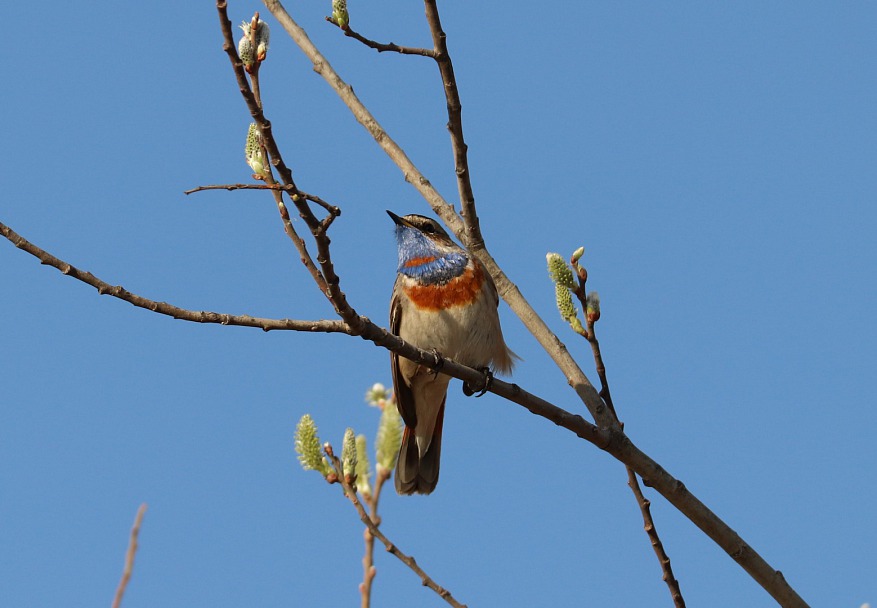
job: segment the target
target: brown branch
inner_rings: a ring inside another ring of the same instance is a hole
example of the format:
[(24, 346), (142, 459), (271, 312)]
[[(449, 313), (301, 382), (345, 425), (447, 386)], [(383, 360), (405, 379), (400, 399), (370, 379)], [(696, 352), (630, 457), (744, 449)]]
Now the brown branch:
[[(363, 582), (360, 586), (361, 598), (361, 608), (370, 608), (372, 583), (377, 571), (374, 566), (374, 536), (368, 528), (364, 531), (365, 553), (363, 559)], [(365, 500), (369, 507), (370, 517), (376, 527), (381, 525), (381, 519), (378, 513), (378, 506), (382, 488), (390, 476), (390, 471), (381, 467), (377, 467), (374, 491), (368, 496), (364, 496)]]
[(184, 191), (183, 194), (190, 195), (199, 192), (211, 190), (224, 190), (228, 191), (241, 190), (272, 190), (295, 191), (295, 187), (277, 183), (272, 184), (234, 184), (214, 185), (200, 186)]
[(300, 196), (319, 205), (325, 209), (333, 219), (341, 215), (340, 208), (327, 202), (318, 196), (298, 190), (294, 185), (287, 185), (275, 182), (270, 184), (227, 184), (200, 186), (184, 191), (185, 196), (204, 191), (215, 190), (224, 190), (228, 191), (243, 190), (279, 190), (289, 192), (295, 192)]
[(637, 480), (636, 474), (632, 468), (627, 466), (628, 484), (636, 498), (640, 508), (644, 523), (644, 527), (662, 569), (662, 578), (665, 582), (671, 594), (672, 599), (676, 608), (685, 608), (685, 602), (680, 589), (678, 581), (674, 577), (670, 560), (664, 549), (654, 524), (650, 510), (650, 501), (644, 496)]
[(133, 525), (130, 534), (129, 545), (126, 554), (124, 570), (114, 597), (112, 608), (120, 608), (122, 600), (133, 571), (134, 560), (138, 546), (138, 537), (143, 517), (147, 508), (146, 503), (142, 503), (137, 511)]
[[(654, 488), (734, 559), (783, 606), (808, 606), (787, 583), (780, 572), (775, 570), (732, 529), (691, 493), (682, 482), (672, 476), (656, 462), (636, 447), (620, 428), (601, 428), (526, 391), (517, 385), (494, 378), (489, 387), (489, 391), (524, 407), (533, 414), (544, 418), (588, 441), (630, 467), (650, 486)], [(312, 321), (260, 319), (246, 316), (240, 317), (214, 313), (188, 311), (165, 303), (156, 302), (134, 295), (118, 286), (114, 287), (69, 265), (29, 243), (0, 222), (0, 233), (15, 245), (66, 274), (95, 287), (101, 293), (122, 299), (142, 308), (188, 321), (257, 327), (267, 330), (275, 329), (345, 333), (353, 333), (345, 323), (338, 321)], [(434, 353), (417, 348), (373, 323), (365, 317), (359, 317), (361, 328), (357, 335), (432, 370), (441, 366), (441, 372), (479, 387), (486, 381), (483, 372), (459, 364), (450, 359), (436, 360)]]
[(118, 298), (138, 307), (178, 319), (192, 322), (254, 327), (260, 328), (265, 331), (276, 330), (285, 330), (333, 333), (350, 333), (348, 326), (343, 321), (333, 320), (304, 320), (259, 318), (246, 315), (233, 315), (204, 311), (195, 311), (184, 309), (168, 303), (155, 301), (135, 294), (118, 285), (112, 285), (100, 279), (89, 272), (83, 271), (43, 250), (25, 239), (4, 224), (0, 222), (0, 234), (18, 248), (36, 257), (44, 265), (52, 266), (64, 274), (92, 286), (102, 295), (108, 295)]
[[(417, 168), (404, 151), (388, 134), (355, 94), (352, 87), (344, 81), (311, 41), (304, 30), (296, 23), (278, 0), (263, 0), (264, 4), (312, 63), (314, 71), (321, 75), (347, 106), (357, 120), (370, 133), (381, 148), (401, 170), (405, 179), (421, 194), (452, 232), (465, 241), (464, 224), (451, 205), (440, 194)], [(473, 251), (494, 279), (500, 296), (504, 299), (559, 367), (570, 385), (601, 426), (610, 427), (615, 421), (606, 411), (605, 405), (594, 387), (571, 356), (565, 346), (524, 298), (516, 286), (512, 283), (486, 250)]]
[(401, 46), (392, 42), (388, 43), (382, 43), (366, 38), (348, 26), (346, 29), (341, 27), (334, 18), (326, 16), (326, 20), (342, 30), (346, 36), (355, 39), (370, 48), (374, 49), (380, 53), (385, 52), (393, 52), (406, 55), (416, 55), (435, 58), (435, 54), (433, 50), (422, 48)]
[(285, 164), (274, 139), (271, 124), (265, 117), (259, 99), (257, 99), (250, 85), (243, 64), (238, 55), (233, 33), (232, 26), (227, 14), (227, 2), (220, 0), (217, 5), (224, 41), (223, 48), (232, 64), (239, 88), (252, 117), (259, 127), (264, 140), (273, 165), (277, 168), (283, 183), (295, 187), (291, 169)]
[[(566, 348), (533, 309), (485, 249), (473, 251), (494, 279), (499, 293), (565, 374), (570, 384), (603, 429), (586, 423), (582, 418), (548, 404), (548, 411), (535, 411), (529, 401), (521, 404), (594, 443), (628, 465), (737, 561), (753, 578), (784, 606), (807, 606), (777, 571), (750, 547), (726, 524), (653, 460), (635, 447), (622, 431), (593, 386), (569, 354)], [(278, 0), (263, 0), (265, 5), (313, 64), (315, 71), (322, 76), (381, 147), (402, 171), (405, 177), (423, 196), (453, 232), (459, 236), (464, 233), (462, 222), (453, 210), (386, 132), (353, 92), (352, 88), (336, 72)], [(355, 333), (414, 361), (432, 367), (429, 356), (421, 351), (419, 357), (407, 354), (399, 338), (388, 334), (361, 316), (362, 324), (355, 328)], [(491, 391), (520, 403), (520, 387), (494, 381)], [(239, 65), (233, 45), (229, 45), (227, 36), (226, 49), (234, 65)], [(225, 2), (219, 1), (218, 7), (225, 32), (226, 28)], [(442, 372), (464, 379), (447, 362)], [(478, 373), (473, 370), (459, 366), (467, 373)]]
[(360, 520), (365, 524), (369, 532), (383, 544), (388, 552), (392, 554), (420, 577), (423, 586), (430, 588), (450, 605), (456, 608), (466, 608), (466, 605), (457, 601), (448, 590), (440, 586), (419, 566), (414, 558), (405, 554), (379, 530), (377, 525), (368, 514), (358, 498), (355, 490), (345, 478), (341, 462), (334, 453), (331, 446), (327, 443), (324, 447), (325, 454), (331, 461), (337, 480), (342, 486), (344, 494), (351, 502), (358, 512)]
[(483, 250), (485, 245), (480, 229), (471, 182), (467, 156), (468, 148), (463, 136), (462, 115), (462, 107), (451, 58), (447, 46), (447, 37), (442, 28), (436, 0), (424, 0), (425, 12), (432, 36), (435, 52), (434, 57), (439, 67), (447, 105), (448, 120), (447, 127), (450, 133), (461, 206), (461, 213), (465, 226), (465, 235), (464, 244), (473, 250)]
[[(347, 325), (352, 333), (357, 334), (361, 331), (360, 317), (347, 301), (346, 296), (340, 289), (340, 279), (335, 272), (329, 247), (331, 242), (326, 231), (332, 220), (331, 216), (322, 222), (317, 219), (293, 181), (291, 171), (283, 160), (271, 128), (271, 124), (264, 115), (261, 103), (257, 100), (252, 91), (234, 42), (231, 24), (227, 14), (227, 1), (217, 0), (216, 4), (224, 40), (223, 48), (229, 58), (242, 95), (254, 120), (258, 126), (267, 152), (283, 183), (294, 188), (291, 194), (292, 201), (311, 233), (317, 246), (317, 262), (320, 268), (319, 277), (302, 241), (296, 236), (293, 238), (305, 264), (311, 272), (321, 291), (331, 302), (336, 312)], [(282, 205), (278, 202), (287, 235), (294, 231)], [(271, 183), (270, 175), (265, 181)], [(275, 196), (281, 196), (280, 192), (275, 192)]]
[[(596, 336), (595, 325), (600, 317), (599, 307), (593, 310), (588, 308), (586, 290), (588, 273), (585, 267), (579, 264), (580, 251), (578, 256), (574, 253), (569, 261), (577, 273), (578, 285), (574, 292), (582, 307), (586, 323), (586, 337), (591, 347), (597, 373), (601, 383), (600, 395), (613, 415), (618, 420), (617, 412), (613, 402), (599, 342)], [(664, 549), (650, 512), (650, 502), (643, 494), (638, 482), (636, 473), (628, 464), (626, 468), (628, 475), (628, 485), (633, 493), (643, 517), (644, 527), (662, 570), (662, 579), (666, 584), (676, 608), (686, 608), (679, 584), (672, 571), (671, 561)], [(624, 428), (623, 422), (619, 425)]]

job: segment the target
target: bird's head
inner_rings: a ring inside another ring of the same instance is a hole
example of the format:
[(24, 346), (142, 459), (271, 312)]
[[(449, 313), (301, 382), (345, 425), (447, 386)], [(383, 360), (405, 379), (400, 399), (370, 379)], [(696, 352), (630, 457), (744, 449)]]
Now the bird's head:
[(453, 242), (444, 229), (433, 219), (415, 214), (399, 216), (387, 210), (396, 225), (395, 229), (399, 258), (398, 271), (415, 277), (438, 267), (451, 267), (455, 277), (468, 262), (468, 257), (460, 246)]

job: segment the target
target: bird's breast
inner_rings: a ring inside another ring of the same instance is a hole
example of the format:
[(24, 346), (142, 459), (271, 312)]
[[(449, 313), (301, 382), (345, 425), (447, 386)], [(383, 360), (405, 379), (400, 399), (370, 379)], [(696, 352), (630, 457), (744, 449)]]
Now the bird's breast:
[(479, 265), (473, 264), (466, 268), (463, 273), (447, 282), (434, 284), (424, 283), (414, 280), (408, 280), (403, 288), (410, 301), (419, 310), (437, 311), (473, 304), (480, 296), (485, 277)]

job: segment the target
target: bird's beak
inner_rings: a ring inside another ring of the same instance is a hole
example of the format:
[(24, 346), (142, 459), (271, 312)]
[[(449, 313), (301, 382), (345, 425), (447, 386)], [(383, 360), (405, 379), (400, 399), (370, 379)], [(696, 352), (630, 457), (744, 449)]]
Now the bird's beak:
[(388, 210), (387, 211), (388, 214), (395, 223), (400, 226), (411, 227), (413, 226), (403, 218)]

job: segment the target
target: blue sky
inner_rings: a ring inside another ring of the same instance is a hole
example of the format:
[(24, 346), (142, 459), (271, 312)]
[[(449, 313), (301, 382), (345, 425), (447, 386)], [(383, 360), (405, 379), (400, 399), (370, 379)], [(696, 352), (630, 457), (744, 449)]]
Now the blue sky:
[[(571, 3), (543, 9), (524, 2), (443, 3), (440, 7), (458, 79), (475, 193), (489, 249), (594, 380), (587, 344), (567, 331), (555, 310), (543, 255), (584, 245), (591, 281), (604, 302), (599, 332), (615, 401), (630, 436), (746, 539), (815, 607), (877, 603), (874, 525), (877, 420), (871, 382), (875, 357), (877, 86), (876, 6), (868, 3), (741, 3), (721, 6), (690, 2)], [(129, 528), (139, 503), (149, 504), (126, 606), (345, 606), (358, 603), (362, 526), (338, 489), (299, 468), (293, 453), (294, 424), (306, 411), (315, 417), (323, 438), (338, 444), (347, 425), (373, 437), (378, 415), (362, 401), (372, 382), (390, 383), (388, 354), (357, 339), (183, 323), (108, 298), (0, 242), (0, 386), (0, 588), (9, 607), (108, 605), (121, 572)], [(213, 2), (71, 3), (53, 1), (38, 4), (6, 3), (0, 10), (6, 24), (0, 220), (60, 258), (141, 295), (192, 309), (271, 317), (331, 318), (284, 235), (269, 196), (255, 192), (181, 194), (196, 185), (250, 181), (242, 153), (249, 118), (224, 56)], [(671, 605), (620, 464), (572, 435), (494, 396), (466, 400), (455, 382), (448, 396), (441, 483), (430, 497), (383, 496), (383, 531), (469, 606)], [(342, 287), (359, 312), (385, 324), (396, 256), (387, 208), (401, 214), (430, 210), (273, 21), (272, 47), (262, 73), (265, 111), (300, 186), (344, 208), (331, 234)], [(456, 189), (438, 69), (427, 59), (371, 52), (324, 22), (329, 1), (288, 6), (334, 66), (444, 196), (454, 201)], [(652, 492), (653, 514), (687, 601), (691, 606), (774, 606), (774, 602), (733, 561)], [(513, 379), (566, 409), (584, 412), (561, 375), (504, 304), (500, 311), (509, 345), (524, 358)], [(373, 39), (417, 46), (430, 44), (421, 4), (394, 0), (366, 7), (350, 0), (352, 26)], [(445, 605), (392, 557), (378, 550), (374, 606)], [(265, 9), (255, 2), (230, 2), (234, 23)]]

